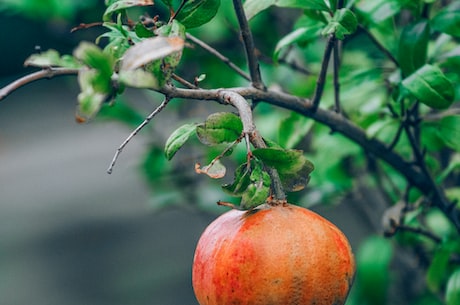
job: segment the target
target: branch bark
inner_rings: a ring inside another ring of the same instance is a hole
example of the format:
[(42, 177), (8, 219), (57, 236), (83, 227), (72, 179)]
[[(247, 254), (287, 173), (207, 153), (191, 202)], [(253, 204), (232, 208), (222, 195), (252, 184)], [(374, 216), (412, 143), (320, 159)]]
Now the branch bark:
[(30, 83), (46, 78), (52, 78), (56, 76), (73, 75), (77, 75), (80, 69), (56, 68), (47, 68), (24, 76), (24, 77), (20, 78), (6, 86), (0, 89), (0, 101), (7, 97), (9, 95), (16, 90)]
[(314, 111), (318, 108), (324, 89), (329, 62), (331, 57), (332, 51), (336, 42), (335, 36), (331, 35), (328, 39), (325, 50), (322, 62), (321, 67), (320, 73), (318, 77), (317, 82), (312, 100), (312, 106), (313, 106), (312, 110)]
[(262, 90), (266, 87), (263, 83), (260, 71), (259, 64), (255, 51), (256, 50), (251, 31), (249, 27), (248, 21), (245, 14), (241, 0), (232, 0), (239, 24), (242, 37), (245, 48), (247, 60), (253, 87)]
[(228, 58), (215, 49), (199, 39), (188, 33), (186, 35), (187, 39), (191, 40), (191, 41), (199, 46), (208, 52), (213, 55), (227, 65), (232, 69), (238, 74), (244, 78), (249, 81), (251, 81), (251, 76), (250, 76), (242, 70)]

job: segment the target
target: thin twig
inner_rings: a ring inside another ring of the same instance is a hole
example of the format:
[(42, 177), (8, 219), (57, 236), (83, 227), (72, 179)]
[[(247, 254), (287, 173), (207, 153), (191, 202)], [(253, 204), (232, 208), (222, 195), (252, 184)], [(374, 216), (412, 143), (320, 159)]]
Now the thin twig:
[(289, 67), (295, 71), (296, 71), (308, 76), (313, 74), (312, 73), (312, 72), (305, 67), (301, 66), (301, 65), (294, 61), (289, 61), (283, 58), (282, 58), (277, 61), (281, 64), (283, 64)]
[(413, 128), (414, 132), (414, 136), (417, 144), (419, 147), (421, 144), (421, 139), (420, 120), (420, 102), (416, 101), (414, 105), (409, 110), (411, 121)]
[(186, 87), (190, 89), (196, 89), (200, 88), (198, 87), (181, 77), (174, 73), (171, 76), (171, 78), (175, 80)]
[(437, 244), (441, 243), (442, 241), (442, 239), (433, 233), (427, 230), (421, 229), (423, 228), (412, 227), (405, 225), (397, 225), (396, 228), (396, 230), (400, 230), (413, 233), (416, 234), (422, 235), (430, 239)]
[(427, 167), (423, 153), (419, 146), (418, 140), (411, 131), (409, 124), (404, 124), (405, 130), (414, 154), (416, 162), (422, 173), (424, 175), (428, 185), (429, 192), (425, 192), (426, 195), (435, 201), (435, 204), (452, 220), (458, 231), (460, 231), (460, 221), (458, 212), (456, 209), (452, 209), (452, 204), (447, 198), (445, 194), (438, 186), (435, 182)]
[(18, 79), (4, 87), (0, 89), (0, 101), (5, 98), (9, 95), (14, 91), (26, 85), (35, 81), (48, 78), (48, 79), (56, 76), (73, 75), (77, 75), (80, 69), (58, 68), (52, 68), (50, 67), (24, 76)]
[(95, 22), (91, 23), (87, 23), (89, 24), (84, 23), (80, 23), (78, 26), (74, 27), (70, 30), (71, 33), (75, 33), (73, 32), (84, 29), (87, 29), (98, 26), (103, 26), (103, 22)]
[(454, 108), (452, 107), (448, 109), (447, 110), (438, 112), (428, 113), (421, 118), (424, 122), (430, 122), (428, 121), (434, 122), (432, 121), (437, 121), (447, 116), (456, 115), (460, 115), (460, 108)]
[(176, 11), (171, 14), (170, 19), (168, 23), (171, 23), (176, 17), (178, 15), (185, 5), (189, 0), (182, 0), (181, 4), (179, 6)]
[[(305, 67), (300, 65), (300, 64), (295, 61), (289, 61), (285, 58), (284, 57), (278, 59), (278, 64), (281, 64), (286, 66), (295, 71), (308, 76), (312, 75), (313, 73)], [(276, 64), (275, 63), (272, 57), (266, 55), (261, 53), (262, 52), (258, 51), (258, 56), (261, 61), (268, 64), (272, 65)]]
[(340, 86), (339, 75), (340, 63), (339, 48), (339, 44), (337, 40), (336, 39), (333, 48), (333, 68), (334, 66), (333, 73), (334, 93), (335, 109), (334, 109), (337, 113), (341, 113), (340, 98)]
[(393, 150), (399, 141), (400, 138), (404, 129), (405, 122), (402, 122), (399, 126), (395, 136), (391, 143), (389, 144), (388, 148), (389, 150)]
[(400, 66), (399, 65), (398, 61), (389, 50), (378, 41), (370, 31), (361, 25), (359, 25), (359, 29), (361, 29), (371, 40), (384, 55), (390, 59), (396, 66)]
[(170, 100), (170, 98), (166, 97), (165, 98), (161, 104), (151, 113), (147, 116), (143, 122), (131, 133), (119, 147), (116, 151), (114, 156), (107, 171), (108, 174), (111, 174), (119, 156), (125, 147), (132, 139), (135, 136), (160, 112), (164, 109)]
[(236, 13), (239, 24), (242, 37), (245, 48), (252, 84), (256, 88), (262, 90), (266, 87), (263, 83), (259, 67), (259, 63), (255, 51), (256, 50), (251, 31), (250, 30), (247, 18), (246, 17), (241, 0), (233, 0), (234, 9)]
[(187, 39), (188, 39), (219, 59), (220, 60), (227, 65), (241, 76), (246, 79), (246, 80), (251, 81), (251, 77), (241, 69), (228, 58), (215, 49), (196, 37), (188, 33), (186, 35)]
[(313, 111), (317, 111), (316, 110), (319, 106), (319, 105), (324, 89), (328, 67), (332, 51), (336, 40), (335, 36), (331, 35), (328, 39), (325, 50), (323, 58), (321, 65), (321, 69), (317, 81), (313, 97), (312, 98)]

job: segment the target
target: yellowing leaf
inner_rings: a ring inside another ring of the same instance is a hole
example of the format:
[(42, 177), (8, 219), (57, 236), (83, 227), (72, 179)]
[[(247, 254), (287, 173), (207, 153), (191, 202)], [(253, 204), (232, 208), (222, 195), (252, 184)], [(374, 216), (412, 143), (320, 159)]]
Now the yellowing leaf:
[(164, 58), (167, 56), (177, 52), (181, 52), (184, 46), (184, 40), (179, 37), (169, 37), (157, 36), (157, 37), (146, 39), (132, 47), (126, 52), (123, 58), (121, 66), (121, 70), (133, 70), (144, 66), (156, 60)]
[(200, 174), (204, 174), (214, 179), (219, 179), (224, 177), (226, 173), (226, 169), (224, 165), (218, 160), (216, 160), (212, 162), (208, 165), (203, 167), (202, 168), (200, 163), (196, 163), (195, 165), (195, 169), (196, 173)]

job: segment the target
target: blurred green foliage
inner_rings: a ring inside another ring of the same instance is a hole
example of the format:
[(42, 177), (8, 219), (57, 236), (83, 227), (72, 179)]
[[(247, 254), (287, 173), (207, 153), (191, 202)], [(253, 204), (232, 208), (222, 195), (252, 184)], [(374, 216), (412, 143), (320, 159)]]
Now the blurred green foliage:
[(38, 1), (32, 0), (2, 0), (0, 3), (0, 11), (4, 11), (8, 13), (19, 14), (32, 19), (39, 20), (62, 19), (74, 19), (78, 13), (84, 10), (95, 7), (101, 1), (95, 0), (83, 0), (79, 1), (67, 0), (42, 0)]

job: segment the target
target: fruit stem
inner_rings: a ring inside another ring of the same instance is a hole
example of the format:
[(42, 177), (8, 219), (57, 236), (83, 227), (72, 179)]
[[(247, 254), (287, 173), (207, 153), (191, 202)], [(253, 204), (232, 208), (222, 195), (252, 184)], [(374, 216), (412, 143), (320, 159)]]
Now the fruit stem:
[[(239, 94), (235, 92), (227, 90), (218, 90), (218, 97), (223, 103), (232, 105), (237, 109), (243, 125), (243, 132), (244, 138), (248, 139), (255, 148), (267, 148), (266, 144), (262, 137), (257, 130), (253, 120), (251, 108), (246, 99)], [(272, 182), (271, 187), (273, 198), (266, 203), (271, 205), (277, 205), (286, 201), (286, 196), (278, 173), (275, 168), (266, 167), (267, 172), (270, 176)], [(251, 153), (248, 147), (248, 154), (252, 154)]]

